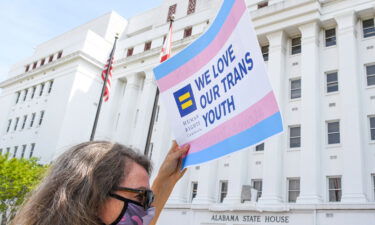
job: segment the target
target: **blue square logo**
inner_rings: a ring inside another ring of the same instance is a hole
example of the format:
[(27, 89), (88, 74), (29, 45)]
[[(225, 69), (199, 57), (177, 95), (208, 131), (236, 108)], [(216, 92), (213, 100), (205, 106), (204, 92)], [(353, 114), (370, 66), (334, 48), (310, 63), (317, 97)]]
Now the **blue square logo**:
[(197, 109), (195, 101), (193, 92), (190, 84), (173, 93), (176, 103), (180, 113), (180, 116), (183, 117), (191, 113)]

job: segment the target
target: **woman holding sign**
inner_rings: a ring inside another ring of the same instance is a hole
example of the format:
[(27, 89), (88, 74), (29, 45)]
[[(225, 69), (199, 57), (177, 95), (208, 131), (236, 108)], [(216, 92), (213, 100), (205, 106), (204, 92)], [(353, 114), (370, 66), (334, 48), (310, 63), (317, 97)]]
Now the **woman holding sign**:
[(16, 215), (11, 224), (16, 225), (98, 225), (106, 224), (117, 225), (133, 224), (138, 225), (155, 224), (174, 186), (183, 175), (185, 170), (181, 172), (181, 157), (189, 150), (188, 146), (180, 147), (174, 142), (150, 189), (149, 178), (151, 171), (151, 164), (148, 158), (124, 146), (104, 141), (82, 143), (63, 153), (52, 165), (48, 174)]

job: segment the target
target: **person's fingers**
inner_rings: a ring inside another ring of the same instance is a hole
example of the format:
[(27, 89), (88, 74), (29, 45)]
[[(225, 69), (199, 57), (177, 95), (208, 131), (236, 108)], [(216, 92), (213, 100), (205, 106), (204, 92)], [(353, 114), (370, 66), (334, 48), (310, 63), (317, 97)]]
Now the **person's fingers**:
[(176, 141), (174, 139), (172, 142), (172, 145), (169, 151), (169, 153), (175, 152), (178, 148), (178, 145)]
[(179, 178), (183, 177), (187, 170), (187, 168), (186, 168), (180, 172), (179, 177)]

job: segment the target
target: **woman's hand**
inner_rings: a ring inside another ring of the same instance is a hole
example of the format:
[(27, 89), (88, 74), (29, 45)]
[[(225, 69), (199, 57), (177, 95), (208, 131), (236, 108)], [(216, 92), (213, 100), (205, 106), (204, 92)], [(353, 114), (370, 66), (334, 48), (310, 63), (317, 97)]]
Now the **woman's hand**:
[(154, 181), (151, 189), (152, 189), (155, 195), (155, 199), (153, 205), (156, 209), (155, 216), (151, 222), (150, 225), (156, 224), (156, 222), (159, 216), (175, 185), (178, 181), (185, 173), (187, 169), (181, 171), (182, 157), (187, 154), (190, 147), (189, 145), (185, 145), (181, 147), (177, 145), (176, 141), (173, 141), (172, 146), (159, 170), (158, 174)]
[(187, 154), (187, 153), (189, 149), (189, 145), (185, 145), (181, 147), (177, 145), (176, 141), (173, 141), (172, 146), (159, 170), (157, 178), (161, 179), (164, 181), (162, 182), (167, 182), (174, 186), (177, 182), (184, 174), (186, 171), (186, 169), (182, 170), (181, 172), (182, 157)]

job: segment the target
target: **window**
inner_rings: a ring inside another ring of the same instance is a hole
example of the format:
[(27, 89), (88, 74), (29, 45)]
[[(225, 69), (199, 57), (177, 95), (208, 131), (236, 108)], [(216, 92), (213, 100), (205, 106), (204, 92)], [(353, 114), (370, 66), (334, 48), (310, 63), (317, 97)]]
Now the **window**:
[(301, 147), (301, 127), (299, 126), (289, 127), (290, 136), (289, 134), (289, 147), (292, 148), (297, 148)]
[(27, 118), (27, 115), (24, 115), (23, 121), (21, 129), (23, 130), (25, 127), (26, 122)]
[(293, 55), (301, 53), (301, 37), (296, 37), (298, 38), (293, 38), (291, 42), (292, 43), (291, 48), (292, 48), (291, 50), (291, 54)]
[(29, 157), (30, 159), (33, 155), (35, 147), (35, 143), (32, 143), (31, 146)]
[(372, 66), (366, 66), (367, 81), (367, 85), (370, 86), (375, 85), (375, 65), (370, 65)]
[(17, 95), (15, 104), (16, 102), (16, 105), (19, 101), (20, 96), (20, 92), (18, 92), (15, 94)]
[(197, 194), (198, 182), (192, 182), (191, 187), (191, 202), (193, 201)]
[(147, 42), (146, 42), (144, 47), (144, 51), (146, 51), (151, 49), (151, 45), (152, 43), (153, 42), (149, 41)]
[(263, 46), (262, 45), (261, 50), (263, 57), (264, 61), (268, 61), (269, 57), (269, 45), (265, 45), (267, 46)]
[(133, 52), (134, 48), (130, 48), (128, 49), (127, 50), (127, 57), (134, 55), (133, 54)]
[(57, 59), (60, 59), (62, 57), (63, 51), (59, 51), (61, 52), (58, 52)]
[(6, 150), (6, 154), (9, 154), (10, 152), (10, 147), (7, 147)]
[(332, 46), (336, 45), (336, 32), (335, 28), (330, 29), (326, 30), (325, 31), (325, 43), (326, 47)]
[(53, 85), (54, 81), (52, 81), (54, 80), (50, 81), (49, 86), (48, 93), (52, 93), (51, 92)]
[(30, 68), (30, 65), (26, 65), (25, 68), (25, 72), (28, 72)]
[(33, 65), (32, 69), (35, 69), (37, 66), (37, 62), (34, 62)]
[(184, 29), (184, 34), (183, 38), (186, 38), (192, 35), (192, 27), (189, 27)]
[(52, 62), (54, 57), (54, 55), (50, 55), (49, 58), (48, 63)]
[(24, 96), (23, 101), (26, 101), (27, 96), (28, 92), (27, 88), (24, 92)]
[(338, 74), (337, 72), (333, 72), (331, 73), (327, 73), (326, 76), (327, 93), (336, 92), (338, 91)]
[(292, 99), (296, 99), (301, 98), (301, 79), (299, 78), (300, 79), (290, 80), (290, 98)]
[(31, 99), (33, 99), (35, 94), (36, 89), (35, 85), (32, 89)]
[(264, 151), (264, 143), (262, 143), (260, 144), (255, 147), (255, 151)]
[(375, 141), (375, 116), (373, 116), (369, 118), (370, 122), (370, 132), (371, 140), (374, 141)]
[[(374, 198), (375, 201), (375, 174), (372, 175), (373, 184)], [(1, 154), (1, 153), (0, 152), (0, 154)]]
[(263, 1), (265, 2), (258, 3), (257, 7), (258, 5), (258, 9), (263, 8), (268, 6), (268, 1)]
[(14, 127), (14, 131), (18, 130), (17, 129), (18, 124), (19, 120), (19, 117), (17, 117), (16, 120)]
[(189, 0), (188, 8), (187, 11), (187, 15), (191, 14), (195, 12), (196, 4), (196, 0)]
[(256, 179), (252, 180), (252, 186), (256, 191), (257, 189), (257, 197), (256, 201), (258, 201), (258, 200), (262, 195), (262, 180), (260, 179)]
[(288, 179), (288, 202), (291, 202), (295, 203), (300, 193), (300, 179), (298, 178), (292, 178)]
[(8, 133), (10, 129), (12, 121), (10, 118), (8, 121), (8, 124), (6, 132)]
[(39, 96), (42, 96), (44, 87), (45, 85), (43, 82), (41, 85)]
[(327, 122), (328, 144), (339, 144), (340, 142), (340, 125), (338, 121), (336, 122)]
[(41, 63), (40, 64), (42, 67), (45, 63), (45, 58), (43, 58), (42, 60), (41, 58)]
[(172, 15), (176, 14), (176, 12), (177, 4), (172, 5), (170, 6), (168, 11), (167, 22), (170, 22), (171, 18)]
[(363, 28), (363, 34), (364, 38), (375, 36), (375, 31), (374, 20), (373, 18), (371, 19), (365, 20), (362, 22)]
[(15, 146), (14, 149), (13, 158), (15, 158), (17, 156), (18, 146)]
[(341, 200), (342, 191), (341, 186), (341, 178), (339, 177), (329, 177), (328, 179), (329, 185), (328, 189), (329, 193), (329, 202), (340, 202)]
[(3, 149), (0, 149), (0, 155), (2, 155)]
[(37, 113), (32, 113), (32, 115), (30, 123), (30, 128), (33, 127), (34, 122), (36, 114)]
[(227, 194), (228, 190), (228, 181), (220, 181), (220, 194), (219, 198), (220, 197), (219, 201), (221, 204), (224, 200)]
[(23, 145), (22, 147), (21, 158), (24, 158), (24, 156), (26, 149), (26, 145)]
[(44, 115), (44, 111), (41, 111), (40, 113), (39, 126), (42, 124)]

